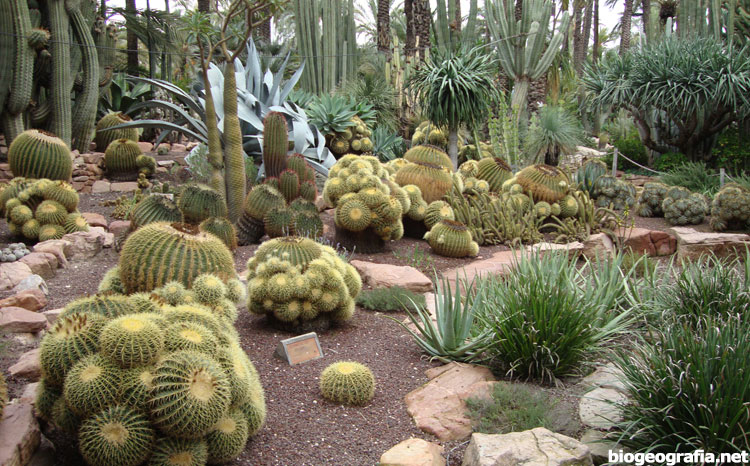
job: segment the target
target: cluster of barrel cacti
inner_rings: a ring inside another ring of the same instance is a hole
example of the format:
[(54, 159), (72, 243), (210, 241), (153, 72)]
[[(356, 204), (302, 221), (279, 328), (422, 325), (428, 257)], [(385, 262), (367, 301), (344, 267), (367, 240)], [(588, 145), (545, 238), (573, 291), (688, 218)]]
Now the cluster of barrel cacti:
[(0, 206), (3, 210), (11, 234), (17, 237), (22, 237), (30, 241), (43, 241), (62, 238), (65, 234), (81, 231), (88, 231), (88, 224), (77, 209), (79, 197), (76, 191), (67, 182), (44, 179), (33, 180), (19, 177), (13, 179), (3, 190), (0, 194)]
[(303, 237), (287, 236), (263, 242), (248, 263), (247, 307), (252, 313), (264, 315), (274, 324), (293, 329), (325, 326), (350, 319), (355, 311), (355, 299), (361, 289), (362, 284), (358, 272), (349, 264), (343, 261), (332, 248)]
[(66, 306), (42, 341), (40, 356), (42, 379), (37, 392), (35, 407), (38, 415), (69, 435), (76, 436), (79, 450), (85, 461), (92, 466), (134, 466), (147, 462), (152, 465), (203, 465), (229, 462), (240, 456), (248, 439), (263, 426), (266, 414), (264, 394), (256, 369), (241, 347), (233, 323), (237, 315), (236, 303), (243, 297), (243, 286), (236, 278), (226, 281), (213, 274), (199, 275), (187, 289), (181, 282), (171, 281), (149, 293), (121, 294), (127, 289), (114, 268), (106, 274), (100, 286), (102, 293), (73, 301)]
[(722, 188), (714, 197), (711, 204), (711, 212), (710, 225), (713, 230), (718, 231), (723, 231), (730, 228), (739, 230), (750, 229), (750, 191), (738, 185), (729, 183)]
[(709, 210), (708, 204), (705, 198), (702, 194), (690, 192), (688, 189), (681, 187), (672, 187), (668, 189), (662, 202), (662, 209), (664, 213), (664, 218), (672, 225), (694, 225), (702, 223)]
[(319, 385), (323, 397), (332, 402), (347, 405), (364, 405), (371, 401), (374, 396), (375, 388), (375, 378), (371, 370), (363, 364), (352, 361), (338, 361), (326, 367), (321, 373)]
[(636, 210), (637, 215), (644, 217), (663, 217), (664, 213), (661, 206), (669, 187), (661, 182), (649, 182), (644, 184), (643, 191), (641, 192)]
[[(412, 146), (423, 145), (431, 145), (439, 147), (442, 150), (447, 151), (448, 147), (448, 137), (449, 131), (445, 128), (441, 128), (428, 121), (424, 121), (418, 125), (411, 138)], [(463, 149), (462, 138), (459, 138), (459, 152)]]
[(99, 95), (110, 85), (116, 52), (116, 29), (106, 25), (98, 2), (89, 0), (64, 1), (56, 0), (3, 0), (0, 4), (0, 61), (0, 122), (7, 142), (13, 141), (27, 128), (43, 128), (60, 138), (69, 146), (82, 152), (88, 151), (94, 131)]
[(636, 189), (632, 184), (609, 175), (602, 175), (596, 179), (591, 196), (598, 207), (610, 207), (616, 210), (623, 210), (631, 208), (636, 204)]
[(323, 191), (323, 199), (327, 204), (336, 208), (334, 217), (338, 241), (349, 250), (356, 246), (358, 251), (373, 250), (381, 246), (378, 242), (401, 239), (404, 232), (402, 217), (412, 206), (409, 194), (390, 179), (390, 173), (376, 157), (347, 154), (338, 161), (331, 169)]
[(154, 158), (143, 153), (136, 141), (130, 139), (122, 138), (111, 141), (105, 151), (104, 161), (107, 175), (114, 180), (136, 180), (139, 176), (150, 177), (156, 172), (156, 162)]
[(479, 141), (478, 144), (465, 144), (459, 151), (458, 157), (459, 163), (471, 160), (480, 160), (484, 158), (495, 157), (494, 151), (491, 144)]
[(327, 136), (328, 146), (331, 151), (337, 156), (342, 156), (349, 153), (354, 154), (360, 154), (371, 153), (374, 146), (371, 138), (372, 132), (367, 126), (356, 114), (351, 121), (353, 124), (341, 132), (337, 132)]

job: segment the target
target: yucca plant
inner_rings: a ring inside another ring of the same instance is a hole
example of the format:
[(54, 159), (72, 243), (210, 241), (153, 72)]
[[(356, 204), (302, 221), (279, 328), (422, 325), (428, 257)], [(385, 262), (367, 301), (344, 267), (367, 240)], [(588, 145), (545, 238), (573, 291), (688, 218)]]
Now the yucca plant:
[(558, 165), (560, 156), (573, 153), (578, 145), (583, 141), (583, 130), (576, 117), (561, 106), (543, 106), (532, 119), (526, 138), (525, 149), (529, 160), (535, 163), (544, 163), (548, 165)]
[[(458, 361), (463, 362), (475, 362), (482, 359), (489, 342), (490, 333), (488, 331), (476, 332), (474, 327), (477, 311), (482, 304), (481, 300), (470, 297), (475, 284), (473, 279), (460, 281), (456, 276), (456, 288), (462, 287), (467, 291), (464, 297), (458, 290), (454, 293), (451, 288), (451, 283), (447, 278), (435, 279), (434, 305), (436, 322), (432, 322), (432, 317), (427, 309), (409, 298), (409, 304), (414, 313), (406, 309), (409, 319), (416, 328), (416, 332), (399, 320), (391, 319), (403, 326), (411, 335), (419, 347), (432, 358), (444, 362)], [(478, 296), (482, 291), (476, 291)]]

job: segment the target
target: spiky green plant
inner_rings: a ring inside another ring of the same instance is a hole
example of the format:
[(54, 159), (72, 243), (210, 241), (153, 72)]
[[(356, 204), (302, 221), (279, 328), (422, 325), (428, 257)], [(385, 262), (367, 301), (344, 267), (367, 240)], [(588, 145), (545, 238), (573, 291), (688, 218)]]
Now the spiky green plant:
[(134, 230), (154, 222), (182, 222), (183, 218), (182, 212), (176, 204), (166, 196), (156, 195), (152, 194), (144, 198), (136, 204), (130, 215), (131, 225)]
[(127, 139), (138, 142), (138, 130), (135, 128), (128, 128), (111, 130), (107, 129), (133, 120), (128, 116), (119, 112), (107, 114), (99, 120), (96, 125), (96, 133), (95, 140), (97, 149), (104, 152), (111, 142), (121, 139)]
[(562, 107), (546, 105), (542, 107), (536, 115), (532, 117), (526, 138), (524, 150), (531, 161), (535, 163), (543, 163), (554, 166), (559, 164), (560, 156), (572, 154), (583, 140), (583, 130), (575, 116)]
[(424, 239), (427, 240), (433, 250), (440, 255), (450, 257), (456, 257), (477, 256), (479, 249), (478, 244), (472, 240), (472, 235), (468, 228), (462, 223), (451, 220), (442, 220), (431, 228), (425, 235)]
[(65, 181), (70, 179), (72, 172), (72, 160), (70, 156), (70, 150), (63, 140), (50, 133), (34, 129), (23, 132), (15, 138), (8, 149), (8, 160), (12, 173), (16, 176), (31, 178), (45, 178)]
[(319, 384), (322, 395), (327, 399), (335, 403), (353, 405), (364, 405), (370, 402), (374, 396), (375, 388), (375, 379), (371, 370), (363, 364), (351, 361), (340, 361), (327, 366), (321, 374)]
[(181, 193), (178, 202), (178, 206), (186, 223), (198, 224), (210, 217), (227, 217), (228, 214), (227, 205), (222, 195), (207, 185), (195, 184), (184, 188)]
[(557, 202), (561, 199), (569, 192), (570, 186), (570, 182), (566, 174), (558, 168), (547, 165), (540, 164), (530, 166), (525, 168), (515, 175), (517, 183), (521, 185), (525, 191), (533, 196), (534, 201), (545, 201), (551, 203)]
[(733, 227), (739, 229), (750, 229), (750, 191), (734, 185), (729, 185), (724, 187), (715, 195), (711, 204), (711, 215), (710, 224), (712, 229), (716, 231), (721, 231)]
[(288, 146), (288, 133), (286, 119), (284, 115), (278, 112), (270, 112), (264, 121), (263, 138), (263, 160), (267, 177), (278, 177), (286, 167)]
[(86, 462), (93, 466), (110, 466), (114, 464), (126, 466), (135, 466), (146, 460), (150, 453), (155, 433), (146, 416), (128, 408), (120, 406), (113, 406), (83, 421), (79, 434), (79, 449)]
[(229, 249), (233, 252), (238, 246), (238, 239), (237, 232), (235, 228), (228, 219), (224, 218), (210, 217), (199, 224), (199, 229), (204, 232), (210, 233), (220, 238)]
[(490, 190), (496, 192), (501, 192), (502, 184), (513, 176), (511, 168), (501, 157), (488, 157), (480, 160), (477, 164), (476, 178), (487, 181)]

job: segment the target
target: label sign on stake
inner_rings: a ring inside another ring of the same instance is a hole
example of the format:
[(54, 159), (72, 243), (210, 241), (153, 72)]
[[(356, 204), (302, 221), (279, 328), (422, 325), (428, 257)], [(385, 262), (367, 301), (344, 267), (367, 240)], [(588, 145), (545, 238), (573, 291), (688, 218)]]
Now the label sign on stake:
[(314, 331), (303, 335), (283, 340), (279, 344), (276, 350), (275, 355), (283, 360), (287, 361), (290, 365), (294, 365), (306, 362), (312, 360), (322, 358), (323, 355), (317, 335)]

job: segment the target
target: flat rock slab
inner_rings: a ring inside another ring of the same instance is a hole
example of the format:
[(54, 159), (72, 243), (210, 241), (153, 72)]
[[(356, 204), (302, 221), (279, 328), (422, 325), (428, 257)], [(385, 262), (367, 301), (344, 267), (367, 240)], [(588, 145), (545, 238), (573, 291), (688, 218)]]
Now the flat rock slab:
[(13, 289), (16, 286), (25, 278), (33, 274), (33, 273), (29, 266), (19, 261), (14, 262), (0, 264), (0, 291), (5, 291)]
[(46, 295), (48, 295), (48, 288), (44, 279), (40, 276), (36, 274), (33, 274), (26, 277), (17, 284), (12, 290), (16, 294), (23, 291), (32, 290), (36, 290), (41, 292)]
[(71, 244), (69, 252), (66, 256), (71, 261), (83, 261), (92, 258), (98, 254), (104, 246), (105, 238), (108, 233), (98, 229), (91, 228), (88, 232), (78, 232), (67, 234), (61, 239)]
[(408, 412), (422, 431), (432, 434), (442, 441), (459, 440), (467, 437), (472, 433), (471, 420), (467, 417), (465, 400), (475, 394), (476, 390), (475, 384), (496, 380), (490, 371), (485, 367), (453, 362), (444, 366), (431, 369), (426, 372), (427, 377), (431, 379), (428, 383), (406, 395), (405, 400)]
[(689, 260), (693, 261), (698, 260), (703, 254), (712, 254), (720, 258), (727, 258), (731, 259), (744, 256), (746, 248), (750, 248), (750, 235), (746, 234), (730, 233), (704, 232), (698, 232), (694, 228), (686, 227), (674, 227), (669, 230), (677, 237), (677, 256), (679, 260)]
[(92, 186), (92, 193), (101, 193), (110, 192), (111, 190), (111, 184), (109, 181), (105, 180), (96, 180)]
[(57, 269), (59, 264), (56, 255), (49, 252), (34, 251), (18, 260), (27, 265), (32, 271), (32, 273), (47, 279), (53, 278), (56, 274)]
[(2, 300), (0, 300), (0, 308), (5, 307), (18, 307), (26, 309), (30, 311), (37, 311), (43, 308), (47, 305), (48, 301), (44, 293), (39, 290), (25, 290)]
[(71, 254), (72, 250), (72, 242), (61, 239), (59, 240), (49, 240), (38, 243), (33, 247), (33, 252), (47, 252), (53, 254), (57, 259), (60, 267), (66, 267), (68, 262), (67, 259)]
[(40, 348), (35, 348), (21, 355), (17, 362), (14, 365), (10, 366), (8, 370), (11, 376), (24, 378), (33, 381), (37, 381), (41, 378), (40, 355)]
[(349, 263), (359, 272), (364, 283), (374, 288), (388, 288), (396, 286), (410, 290), (414, 292), (427, 292), (432, 290), (432, 281), (425, 275), (414, 267), (408, 266), (398, 266), (387, 264), (381, 264), (357, 260), (353, 260)]
[(624, 382), (624, 375), (621, 370), (611, 363), (608, 363), (604, 365), (597, 367), (595, 371), (582, 379), (581, 383), (586, 386), (592, 388), (607, 388), (617, 390), (624, 394), (628, 393), (627, 389)]
[(24, 332), (34, 333), (47, 328), (48, 322), (44, 315), (21, 308), (17, 307), (0, 308), (0, 330), (13, 333), (26, 333)]
[(588, 429), (582, 436), (580, 441), (590, 449), (591, 453), (592, 459), (596, 465), (601, 465), (607, 463), (609, 460), (609, 451), (617, 451), (621, 449), (625, 449), (616, 442), (612, 440), (607, 440), (607, 434), (598, 430)]
[(474, 433), (464, 455), (462, 466), (513, 466), (517, 465), (532, 466), (594, 466), (589, 448), (577, 440), (552, 432), (544, 428), (536, 428), (531, 430), (506, 434), (488, 434)]
[(489, 275), (504, 274), (510, 271), (513, 267), (521, 253), (517, 251), (500, 251), (485, 259), (475, 260), (464, 266), (458, 267), (445, 271), (442, 275), (451, 283), (454, 288), (457, 281), (461, 282), (465, 280), (470, 283), (476, 278), (480, 276)]
[(94, 227), (102, 227), (107, 230), (108, 225), (107, 221), (104, 216), (98, 213), (85, 212), (80, 215), (85, 219), (89, 226)]
[(676, 237), (666, 232), (641, 228), (621, 228), (616, 233), (624, 249), (631, 249), (634, 253), (641, 254), (646, 254), (650, 256), (662, 256), (674, 254), (678, 246)]
[(0, 425), (0, 465), (6, 466), (22, 466), (28, 464), (40, 443), (41, 435), (38, 423), (34, 415), (32, 405), (25, 403), (13, 403), (5, 407)]
[(526, 246), (526, 251), (533, 253), (538, 253), (542, 254), (546, 252), (567, 251), (569, 255), (569, 259), (575, 259), (584, 249), (584, 244), (580, 242), (574, 242), (561, 244), (545, 242), (542, 242)]
[(112, 192), (132, 192), (138, 189), (138, 182), (113, 182), (109, 185)]
[(445, 460), (442, 455), (443, 448), (440, 445), (417, 438), (410, 438), (399, 443), (387, 451), (380, 457), (379, 466), (445, 466)]
[(579, 404), (579, 415), (582, 423), (587, 426), (604, 430), (610, 430), (623, 420), (620, 410), (618, 406), (628, 402), (627, 396), (617, 389), (598, 387), (583, 395)]

